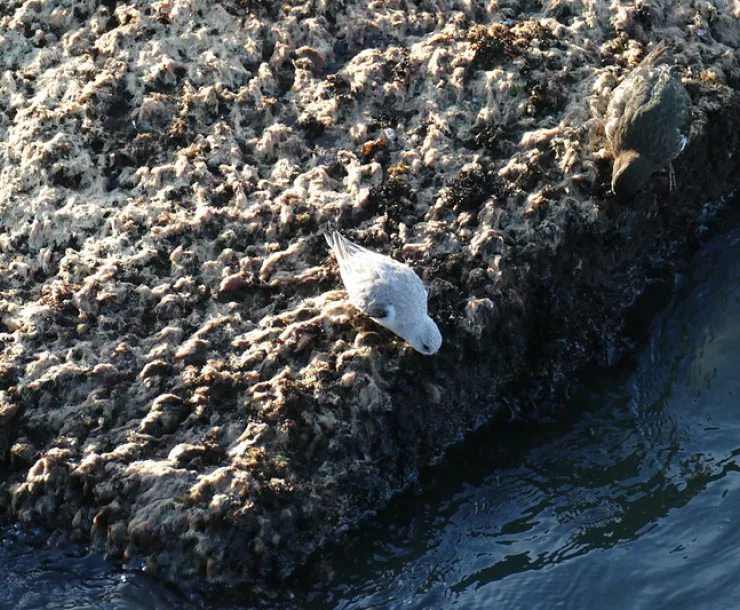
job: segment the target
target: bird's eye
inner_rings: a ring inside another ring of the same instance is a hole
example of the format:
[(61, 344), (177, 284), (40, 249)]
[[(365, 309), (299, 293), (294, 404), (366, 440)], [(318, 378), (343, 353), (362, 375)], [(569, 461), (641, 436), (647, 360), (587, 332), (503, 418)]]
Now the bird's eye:
[(422, 349), (425, 351), (429, 351), (430, 349), (430, 347), (426, 344), (422, 344)]

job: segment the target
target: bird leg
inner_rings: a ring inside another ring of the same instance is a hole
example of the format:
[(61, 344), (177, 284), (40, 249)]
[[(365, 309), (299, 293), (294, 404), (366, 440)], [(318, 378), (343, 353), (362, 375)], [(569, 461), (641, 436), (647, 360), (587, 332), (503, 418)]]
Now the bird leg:
[(674, 170), (672, 166), (672, 163), (669, 163), (668, 166), (669, 188), (669, 192), (675, 190), (676, 188), (676, 179)]

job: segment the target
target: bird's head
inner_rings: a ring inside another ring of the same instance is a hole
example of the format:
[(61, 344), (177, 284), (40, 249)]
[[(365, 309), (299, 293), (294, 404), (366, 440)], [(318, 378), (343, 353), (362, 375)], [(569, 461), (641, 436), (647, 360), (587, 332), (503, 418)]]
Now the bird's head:
[(621, 152), (616, 156), (613, 167), (611, 188), (613, 193), (619, 197), (632, 196), (646, 184), (652, 172), (651, 164), (637, 152), (632, 150), (629, 150)]
[(442, 336), (435, 322), (429, 316), (425, 316), (420, 324), (411, 331), (405, 338), (409, 344), (417, 351), (425, 355), (431, 355), (435, 353), (440, 349), (442, 342)]

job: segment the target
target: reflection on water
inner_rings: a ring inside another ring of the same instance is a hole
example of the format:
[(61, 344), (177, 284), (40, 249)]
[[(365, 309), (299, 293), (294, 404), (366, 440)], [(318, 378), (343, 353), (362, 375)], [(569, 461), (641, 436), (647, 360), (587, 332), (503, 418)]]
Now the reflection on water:
[[(567, 407), (566, 421), (542, 431), (523, 428), (483, 431), (433, 471), (433, 480), (419, 496), (402, 496), (359, 534), (333, 565), (334, 581), (303, 599), (269, 600), (263, 607), (349, 610), (466, 608), (559, 609), (736, 609), (740, 607), (740, 410), (740, 230), (708, 242), (697, 258), (691, 275), (674, 294), (666, 310), (653, 321), (649, 340), (634, 371), (612, 371), (589, 379)], [(98, 557), (67, 551), (28, 550), (6, 532), (0, 548), (0, 610), (56, 608), (204, 608), (202, 604), (154, 583), (139, 572), (122, 572)], [(244, 608), (237, 596), (229, 602), (211, 600), (209, 608)]]

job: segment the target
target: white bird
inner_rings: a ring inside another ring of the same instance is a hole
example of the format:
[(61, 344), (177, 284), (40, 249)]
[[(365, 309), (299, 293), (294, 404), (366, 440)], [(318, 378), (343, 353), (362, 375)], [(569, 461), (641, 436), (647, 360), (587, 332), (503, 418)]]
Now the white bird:
[(425, 355), (431, 355), (438, 351), (442, 343), (442, 336), (435, 322), (429, 317), (427, 307), (427, 292), (421, 280), (410, 267), (387, 256), (373, 252), (348, 240), (336, 231), (323, 234), (338, 262), (340, 273), (351, 303), (361, 311), (408, 342), (414, 349)]

